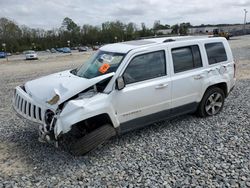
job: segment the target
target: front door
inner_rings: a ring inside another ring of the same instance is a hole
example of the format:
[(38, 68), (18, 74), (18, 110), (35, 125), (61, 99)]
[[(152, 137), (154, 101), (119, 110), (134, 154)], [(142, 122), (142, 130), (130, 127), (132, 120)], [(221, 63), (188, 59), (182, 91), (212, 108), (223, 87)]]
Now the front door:
[(138, 55), (134, 56), (122, 74), (126, 85), (122, 90), (115, 90), (112, 97), (113, 98), (113, 102), (117, 117), (121, 125), (121, 129), (125, 132), (151, 123), (157, 120), (162, 119), (167, 116), (171, 107), (171, 82), (170, 77), (167, 73), (167, 67), (165, 55), (165, 50), (161, 50)]

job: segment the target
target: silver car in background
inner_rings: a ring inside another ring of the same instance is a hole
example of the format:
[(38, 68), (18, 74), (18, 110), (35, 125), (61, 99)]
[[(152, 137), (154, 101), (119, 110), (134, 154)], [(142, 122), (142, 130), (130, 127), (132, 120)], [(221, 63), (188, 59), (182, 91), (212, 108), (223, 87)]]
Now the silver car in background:
[(38, 58), (38, 56), (36, 52), (32, 50), (29, 50), (24, 52), (25, 54), (25, 59), (28, 60), (37, 60)]

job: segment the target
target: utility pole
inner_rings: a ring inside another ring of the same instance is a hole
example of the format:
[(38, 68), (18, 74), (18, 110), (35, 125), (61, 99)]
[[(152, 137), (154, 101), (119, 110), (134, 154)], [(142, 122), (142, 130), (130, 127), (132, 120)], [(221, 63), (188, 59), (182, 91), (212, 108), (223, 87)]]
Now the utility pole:
[(245, 9), (244, 10), (244, 20), (243, 31), (245, 35), (246, 33), (246, 19), (248, 11)]

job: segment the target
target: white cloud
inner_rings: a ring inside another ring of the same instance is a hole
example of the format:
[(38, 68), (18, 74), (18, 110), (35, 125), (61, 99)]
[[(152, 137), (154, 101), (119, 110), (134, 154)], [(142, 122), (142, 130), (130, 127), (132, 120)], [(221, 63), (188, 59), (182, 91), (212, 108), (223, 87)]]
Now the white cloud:
[(209, 1), (189, 0), (164, 1), (160, 0), (125, 0), (121, 1), (109, 0), (76, 0), (72, 1), (68, 0), (42, 0), (44, 1), (30, 0), (21, 1), (17, 0), (0, 0), (0, 17), (6, 17), (15, 20), (17, 23), (26, 25), (32, 27), (39, 27), (47, 29), (60, 26), (63, 18), (67, 16), (73, 19), (78, 25), (88, 24), (99, 25), (103, 22), (107, 21), (120, 20), (124, 22), (134, 22), (139, 25), (141, 22), (145, 22), (147, 26), (151, 26), (155, 20), (160, 20), (162, 24), (172, 24), (184, 22), (190, 22), (195, 25), (205, 23), (203, 24), (234, 23), (242, 23), (244, 14), (243, 11), (244, 8), (250, 10), (250, 0), (222, 0), (218, 1), (212, 0)]

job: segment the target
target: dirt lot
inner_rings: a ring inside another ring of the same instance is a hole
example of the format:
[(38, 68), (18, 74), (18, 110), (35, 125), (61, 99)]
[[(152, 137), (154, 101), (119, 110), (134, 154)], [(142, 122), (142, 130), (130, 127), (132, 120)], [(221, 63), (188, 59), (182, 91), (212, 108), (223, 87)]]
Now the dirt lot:
[[(66, 70), (72, 68), (80, 66), (88, 56), (89, 57), (92, 52), (80, 52), (82, 53), (75, 52), (71, 54), (51, 54), (44, 52), (40, 53), (39, 60), (28, 61), (24, 60), (24, 55), (21, 55), (9, 57), (9, 61), (7, 63), (6, 59), (0, 59), (0, 74), (9, 77), (10, 75), (14, 75), (18, 76), (34, 74), (34, 79), (35, 78), (41, 75), (45, 75), (62, 70)], [(234, 37), (229, 41), (234, 54), (235, 59), (238, 67), (237, 72), (237, 79), (245, 79), (249, 78), (250, 64), (249, 65), (250, 57), (250, 37)], [(33, 78), (27, 76), (27, 81)]]
[(80, 66), (91, 53), (74, 53), (70, 55), (44, 55), (37, 61), (27, 61), (12, 57), (7, 63), (5, 59), (0, 59), (0, 79), (1, 87), (0, 96), (1, 100), (0, 107), (0, 187), (80, 187), (84, 185), (95, 186), (127, 186), (131, 187), (136, 186), (169, 186), (174, 187), (195, 185), (206, 186), (226, 186), (231, 187), (250, 186), (250, 129), (249, 125), (250, 97), (250, 36), (232, 38), (230, 42), (237, 64), (237, 86), (225, 103), (225, 110), (214, 118), (201, 119), (191, 116), (185, 116), (172, 121), (160, 122), (149, 127), (121, 137), (112, 139), (103, 147), (92, 152), (86, 156), (80, 157), (74, 157), (49, 145), (37, 142), (37, 129), (18, 118), (13, 112), (11, 106), (12, 91), (14, 87), (34, 78), (67, 69)]

